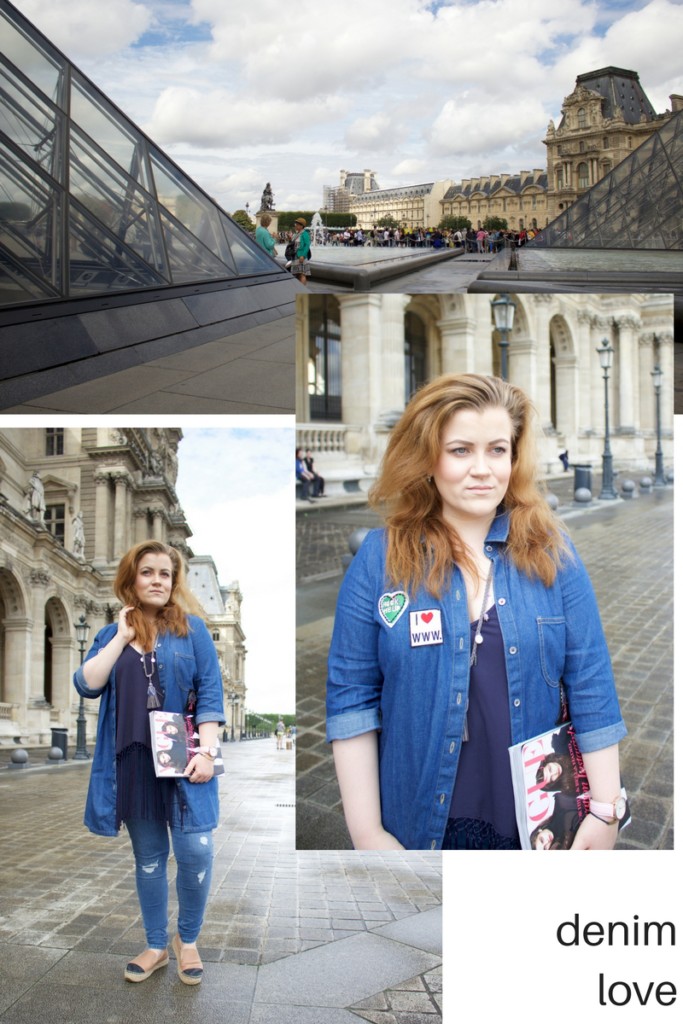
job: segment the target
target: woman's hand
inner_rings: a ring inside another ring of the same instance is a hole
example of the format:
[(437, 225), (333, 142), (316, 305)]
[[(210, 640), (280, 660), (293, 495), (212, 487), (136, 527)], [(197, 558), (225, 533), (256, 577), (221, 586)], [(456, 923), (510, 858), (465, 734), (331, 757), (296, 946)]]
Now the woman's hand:
[(614, 848), (618, 834), (618, 822), (608, 823), (588, 813), (580, 825), (571, 848), (573, 850), (610, 850)]
[(401, 850), (406, 849), (393, 835), (384, 829), (381, 828), (371, 833), (364, 834), (359, 843), (354, 844), (354, 850), (383, 850), (388, 849)]
[(191, 782), (196, 783), (201, 783), (209, 781), (213, 777), (214, 771), (211, 759), (201, 754), (196, 754), (189, 762), (184, 772), (184, 776)]
[(134, 630), (128, 621), (128, 614), (134, 610), (133, 606), (125, 606), (121, 608), (118, 617), (118, 627), (117, 636), (126, 644), (131, 643), (135, 637)]

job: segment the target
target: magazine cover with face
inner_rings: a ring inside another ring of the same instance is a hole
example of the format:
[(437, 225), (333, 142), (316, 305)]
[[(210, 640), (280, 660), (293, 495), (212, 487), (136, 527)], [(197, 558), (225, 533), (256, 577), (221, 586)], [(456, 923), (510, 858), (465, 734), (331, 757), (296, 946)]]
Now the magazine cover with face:
[[(189, 762), (194, 755), (199, 742), (199, 736), (192, 717), (181, 714), (156, 710), (150, 712), (150, 729), (155, 772), (158, 777), (182, 777)], [(214, 760), (214, 775), (224, 774), (224, 764), (220, 744), (217, 744), (217, 754)]]
[[(567, 722), (554, 729), (509, 748), (511, 762), (518, 828), (523, 849), (540, 850), (567, 850), (571, 848), (580, 823), (590, 811), (590, 792), (582, 755), (579, 749), (571, 722)], [(630, 822), (630, 813), (627, 803), (625, 812), (619, 821), (619, 830)]]

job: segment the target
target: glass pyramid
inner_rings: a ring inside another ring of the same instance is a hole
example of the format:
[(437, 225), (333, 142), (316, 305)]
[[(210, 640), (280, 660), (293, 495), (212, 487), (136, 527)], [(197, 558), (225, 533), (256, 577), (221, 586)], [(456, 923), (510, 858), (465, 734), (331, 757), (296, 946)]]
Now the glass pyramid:
[(0, 0), (0, 307), (201, 282), (210, 282), (278, 272), (275, 262), (6, 0)]
[(644, 249), (683, 250), (683, 110), (676, 113), (656, 132), (549, 225), (529, 244), (549, 247), (607, 249)]

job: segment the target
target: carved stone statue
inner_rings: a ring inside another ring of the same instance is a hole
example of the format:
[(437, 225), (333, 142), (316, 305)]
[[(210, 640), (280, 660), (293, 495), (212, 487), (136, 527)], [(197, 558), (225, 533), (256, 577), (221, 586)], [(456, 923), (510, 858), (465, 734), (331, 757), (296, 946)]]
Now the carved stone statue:
[(26, 511), (30, 518), (37, 522), (42, 523), (44, 519), (45, 507), (44, 486), (37, 469), (33, 474), (29, 482), (26, 492), (27, 503), (26, 507)]
[(73, 535), (73, 554), (77, 559), (84, 560), (85, 540), (82, 512), (78, 511), (72, 519)]
[(274, 201), (273, 194), (270, 183), (268, 181), (262, 194), (260, 212), (262, 212), (274, 210)]

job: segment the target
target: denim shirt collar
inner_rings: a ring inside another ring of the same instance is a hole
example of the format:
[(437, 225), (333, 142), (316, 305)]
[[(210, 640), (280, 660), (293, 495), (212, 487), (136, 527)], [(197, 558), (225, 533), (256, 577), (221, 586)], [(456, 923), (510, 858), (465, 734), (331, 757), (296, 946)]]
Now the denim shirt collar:
[(492, 522), (486, 540), (487, 543), (504, 543), (507, 539), (509, 531), (509, 513), (500, 505)]

